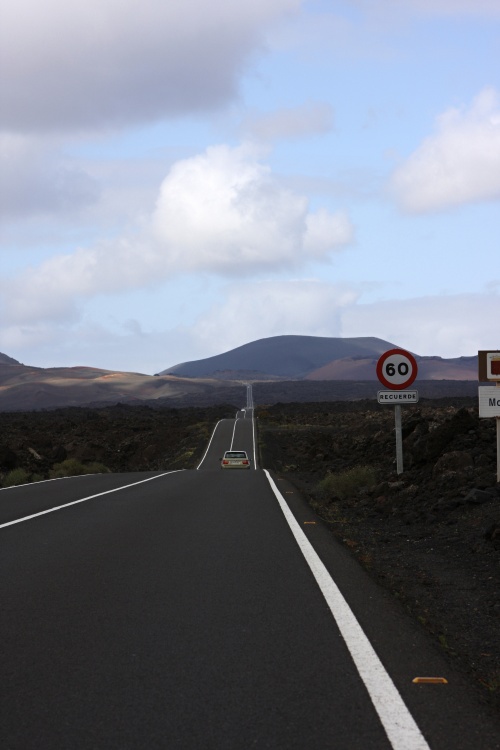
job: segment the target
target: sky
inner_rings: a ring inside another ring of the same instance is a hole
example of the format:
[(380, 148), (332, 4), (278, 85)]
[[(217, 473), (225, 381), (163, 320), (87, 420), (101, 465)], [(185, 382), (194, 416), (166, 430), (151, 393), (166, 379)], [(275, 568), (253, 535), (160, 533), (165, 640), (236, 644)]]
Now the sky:
[(500, 2), (490, 0), (209, 0), (3, 0), (0, 48), (0, 351), (26, 364), (41, 367), (89, 366), (152, 374), (184, 361), (215, 355), (260, 338), (286, 334), (343, 337), (376, 336), (423, 356), (469, 357), (481, 349), (500, 349)]

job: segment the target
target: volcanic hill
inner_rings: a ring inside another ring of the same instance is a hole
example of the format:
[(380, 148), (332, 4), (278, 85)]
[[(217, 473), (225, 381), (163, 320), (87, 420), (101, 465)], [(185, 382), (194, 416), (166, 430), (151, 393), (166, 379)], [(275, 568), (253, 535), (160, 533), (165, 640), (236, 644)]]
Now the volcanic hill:
[[(154, 376), (135, 372), (114, 371), (85, 366), (45, 368), (27, 366), (4, 354), (0, 354), (0, 411), (52, 409), (57, 407), (147, 403), (172, 406), (206, 406), (217, 404), (238, 403), (239, 384), (248, 380), (256, 383), (255, 395), (259, 403), (275, 403), (279, 401), (355, 400), (359, 398), (374, 398), (379, 387), (376, 375), (376, 363), (382, 353), (396, 347), (393, 343), (375, 337), (343, 338), (284, 335), (257, 340), (216, 356), (175, 365)], [(462, 357), (454, 359), (415, 355), (419, 366), (418, 388), (422, 397), (471, 396), (477, 393), (477, 357)]]

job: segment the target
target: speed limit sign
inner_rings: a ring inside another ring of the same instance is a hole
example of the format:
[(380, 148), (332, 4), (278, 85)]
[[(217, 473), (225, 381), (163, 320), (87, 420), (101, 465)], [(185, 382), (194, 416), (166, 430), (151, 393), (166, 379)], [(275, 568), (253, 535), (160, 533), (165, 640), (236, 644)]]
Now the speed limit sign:
[(412, 354), (402, 349), (393, 349), (384, 353), (378, 360), (376, 370), (379, 381), (388, 388), (394, 390), (401, 390), (406, 388), (414, 382), (417, 376), (418, 370), (417, 362)]

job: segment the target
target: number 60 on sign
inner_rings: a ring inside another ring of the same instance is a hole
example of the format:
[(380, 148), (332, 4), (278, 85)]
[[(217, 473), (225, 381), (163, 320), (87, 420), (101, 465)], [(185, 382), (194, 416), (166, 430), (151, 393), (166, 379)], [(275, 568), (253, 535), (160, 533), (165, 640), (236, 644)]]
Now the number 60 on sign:
[(411, 353), (401, 349), (393, 349), (386, 352), (379, 358), (376, 370), (379, 381), (389, 389), (397, 390), (401, 390), (406, 388), (414, 382), (417, 376), (418, 370), (417, 362)]

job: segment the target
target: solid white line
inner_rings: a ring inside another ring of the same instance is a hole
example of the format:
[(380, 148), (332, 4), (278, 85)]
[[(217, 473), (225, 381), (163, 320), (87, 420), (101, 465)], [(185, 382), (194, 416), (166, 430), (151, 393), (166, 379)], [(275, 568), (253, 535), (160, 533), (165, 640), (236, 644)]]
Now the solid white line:
[(207, 455), (211, 444), (215, 435), (215, 433), (219, 425), (223, 420), (219, 420), (214, 429), (209, 442), (206, 450), (199, 464), (195, 470), (199, 470)]
[(234, 449), (233, 448), (234, 439), (235, 435), (237, 420), (237, 414), (234, 422), (232, 437), (230, 446), (230, 450)]
[(253, 444), (254, 466), (255, 471), (258, 467), (257, 463), (256, 442), (255, 423), (253, 406), (252, 409), (252, 426)]
[(251, 385), (248, 386), (249, 395), (249, 399), (251, 404), (252, 414), (252, 428), (253, 450), (253, 468), (257, 470), (257, 452), (255, 432), (255, 409), (253, 401), (253, 389)]
[(106, 491), (89, 496), (55, 507), (18, 519), (0, 525), (0, 529), (26, 521), (50, 513), (84, 502), (88, 500), (112, 493), (147, 482), (184, 470), (179, 470), (171, 471), (129, 484), (125, 485)]
[(75, 475), (70, 477), (59, 477), (48, 479), (44, 479), (33, 482), (28, 482), (24, 484), (18, 485), (14, 485), (1, 488), (0, 487), (0, 491), (11, 490), (24, 487), (37, 485), (43, 483), (59, 481), (65, 479), (70, 479), (87, 477), (91, 477), (97, 475), (94, 473), (92, 474)]
[(314, 576), (338, 626), (371, 699), (391, 744), (393, 750), (430, 750), (428, 745), (395, 686), (343, 596), (322, 562), (303, 532), (267, 470), (264, 471), (300, 549)]

